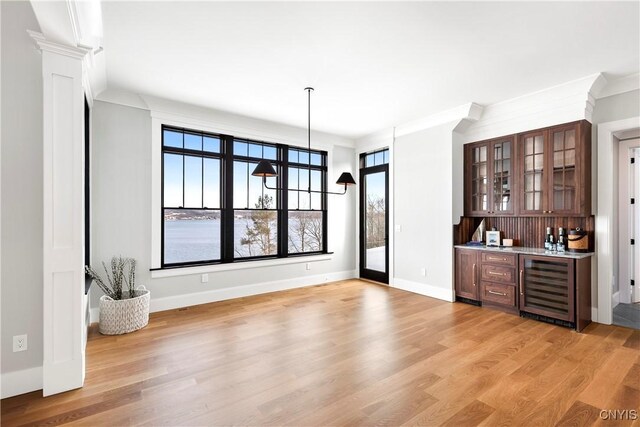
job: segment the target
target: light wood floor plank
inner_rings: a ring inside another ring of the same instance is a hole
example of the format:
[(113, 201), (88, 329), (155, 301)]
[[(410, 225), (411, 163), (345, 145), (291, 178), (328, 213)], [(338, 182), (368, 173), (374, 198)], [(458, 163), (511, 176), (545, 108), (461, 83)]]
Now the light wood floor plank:
[(617, 424), (599, 419), (601, 409), (637, 409), (640, 398), (640, 333), (629, 329), (592, 323), (582, 335), (568, 329), (460, 303), (453, 304), (359, 280), (350, 280), (151, 314), (148, 328), (123, 336), (102, 336), (92, 326), (87, 349), (87, 372), (84, 388), (45, 398), (38, 391), (1, 401), (2, 426), (41, 425), (119, 426), (130, 425), (168, 426), (197, 425), (375, 426), (420, 425), (493, 426), (546, 425), (634, 425), (633, 419)]

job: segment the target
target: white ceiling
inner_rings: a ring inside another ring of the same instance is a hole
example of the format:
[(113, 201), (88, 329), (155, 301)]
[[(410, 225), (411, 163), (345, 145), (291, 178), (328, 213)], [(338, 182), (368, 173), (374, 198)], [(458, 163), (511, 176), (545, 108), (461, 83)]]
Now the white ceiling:
[(353, 138), (467, 103), (490, 104), (603, 71), (609, 80), (640, 71), (640, 3), (582, 2), (451, 3), (331, 2), (237, 2), (102, 2), (108, 87), (148, 94), (291, 125), (306, 127), (306, 86), (311, 85), (317, 89), (312, 96), (312, 128)]

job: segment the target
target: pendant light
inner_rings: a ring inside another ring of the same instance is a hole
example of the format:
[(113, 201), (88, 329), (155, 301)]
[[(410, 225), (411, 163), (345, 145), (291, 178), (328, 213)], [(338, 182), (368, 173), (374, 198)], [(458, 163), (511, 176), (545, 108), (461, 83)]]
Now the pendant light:
[[(356, 184), (354, 179), (349, 172), (343, 172), (335, 183), (339, 185), (344, 185), (344, 190), (341, 192), (336, 192), (311, 190), (311, 150), (310, 107), (310, 97), (311, 93), (314, 89), (311, 86), (304, 89), (308, 94), (308, 139), (309, 161), (308, 165), (309, 181), (309, 186), (306, 190), (294, 189), (287, 189), (290, 191), (327, 194), (342, 195), (346, 194), (348, 186)], [(275, 190), (284, 190), (284, 188), (270, 187), (267, 184), (267, 178), (277, 176), (277, 173), (270, 162), (267, 160), (261, 160), (252, 173), (252, 176), (262, 177), (263, 181), (263, 186), (268, 189)]]

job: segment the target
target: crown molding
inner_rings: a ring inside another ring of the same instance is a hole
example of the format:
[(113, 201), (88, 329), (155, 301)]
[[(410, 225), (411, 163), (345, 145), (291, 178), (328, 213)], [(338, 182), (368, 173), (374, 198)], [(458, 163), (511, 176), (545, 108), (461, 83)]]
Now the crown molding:
[(84, 59), (87, 54), (92, 51), (90, 47), (80, 46), (75, 47), (47, 40), (42, 33), (30, 30), (27, 31), (30, 37), (34, 40), (41, 51), (46, 51), (54, 53), (76, 59)]
[(635, 73), (621, 78), (615, 79), (607, 79), (607, 83), (597, 94), (596, 99), (599, 99), (624, 93), (640, 89), (640, 73)]
[(580, 120), (586, 120), (591, 121), (593, 110), (598, 94), (607, 85), (607, 80), (600, 72), (578, 79), (514, 98), (485, 106), (481, 118), (464, 129), (457, 129), (464, 142), (468, 142), (487, 139), (552, 125)]
[(390, 146), (396, 138), (414, 133), (448, 123), (457, 122), (454, 127), (454, 131), (462, 131), (480, 119), (483, 113), (484, 107), (474, 102), (471, 102), (466, 104), (428, 116), (405, 123), (393, 128), (387, 128), (365, 136), (356, 140), (356, 150), (361, 152), (370, 150), (377, 147)]
[(66, 0), (66, 4), (70, 22), (69, 22), (74, 39), (78, 44), (82, 39), (82, 35), (80, 21), (75, 1), (70, 1)]
[[(306, 146), (307, 142), (306, 134), (307, 129), (217, 110), (148, 95), (140, 94), (140, 98), (145, 102), (151, 112), (151, 116), (155, 118), (175, 121), (213, 130), (222, 133), (265, 141), (285, 143), (289, 145)], [(353, 140), (336, 135), (312, 130), (311, 136), (312, 140), (312, 147), (327, 149), (333, 146), (341, 146), (354, 149), (354, 144)]]
[(472, 122), (479, 120), (483, 111), (483, 107), (477, 103), (472, 102), (447, 110), (419, 119), (397, 126), (395, 136), (398, 137), (410, 134), (447, 123), (457, 121), (459, 122), (465, 120)]
[(393, 143), (394, 139), (394, 128), (387, 128), (371, 134), (358, 138), (355, 142), (355, 147), (356, 153), (360, 153), (369, 151), (373, 151), (380, 148), (390, 147)]

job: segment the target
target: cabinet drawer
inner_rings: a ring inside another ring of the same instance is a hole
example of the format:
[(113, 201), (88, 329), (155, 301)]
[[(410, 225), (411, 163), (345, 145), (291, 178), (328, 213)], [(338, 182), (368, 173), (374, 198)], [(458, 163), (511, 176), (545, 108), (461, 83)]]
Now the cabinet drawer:
[(515, 277), (515, 269), (513, 268), (493, 265), (483, 264), (481, 266), (481, 280), (484, 280), (493, 282), (497, 282), (515, 285), (516, 282)]
[(517, 263), (517, 255), (513, 254), (507, 254), (487, 252), (481, 252), (481, 260), (483, 264), (492, 264), (508, 266), (516, 268)]
[(516, 307), (516, 287), (510, 285), (491, 283), (483, 282), (481, 283), (482, 299), (483, 303), (492, 303), (512, 307)]

